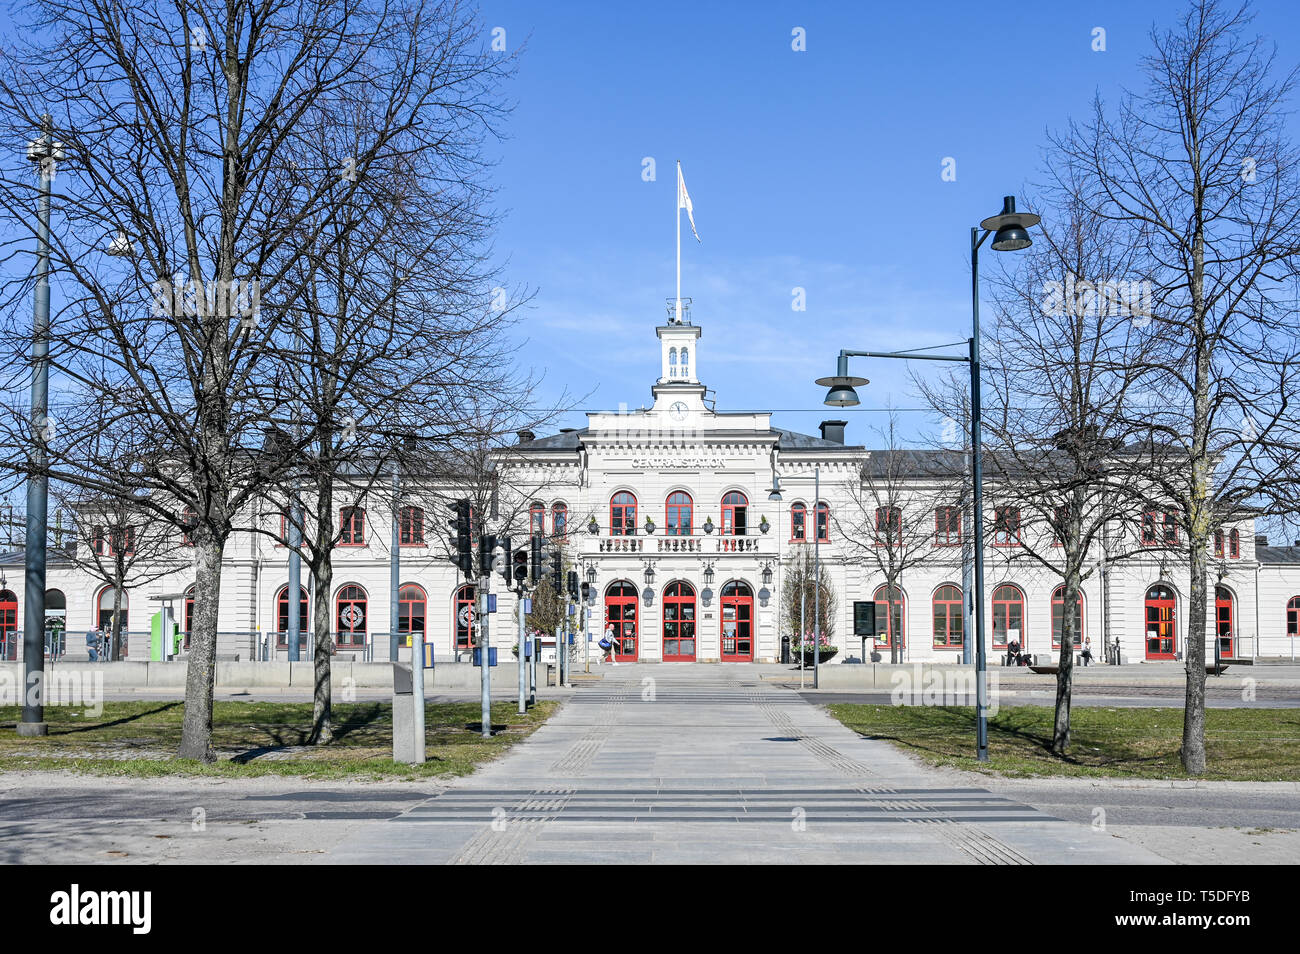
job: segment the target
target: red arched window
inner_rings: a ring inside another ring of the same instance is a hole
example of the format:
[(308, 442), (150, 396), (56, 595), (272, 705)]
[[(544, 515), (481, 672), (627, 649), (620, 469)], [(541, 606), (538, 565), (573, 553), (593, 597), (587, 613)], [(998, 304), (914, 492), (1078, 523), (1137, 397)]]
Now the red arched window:
[(791, 542), (805, 542), (807, 538), (807, 529), (806, 525), (807, 509), (803, 503), (796, 503), (791, 506), (790, 514), (791, 518)]
[(722, 534), (745, 535), (747, 531), (747, 499), (744, 494), (734, 491), (725, 495), (722, 502)]
[(530, 534), (545, 534), (545, 506), (540, 502), (534, 502), (530, 505), (529, 512), (529, 522)]
[(992, 599), (993, 632), (992, 643), (994, 648), (1006, 648), (1011, 640), (1018, 641), (1023, 649), (1027, 648), (1027, 641), (1024, 629), (1024, 594), (1017, 586), (1004, 584), (994, 589)]
[[(288, 647), (287, 636), (289, 625), (288, 585), (284, 585), (276, 596), (277, 640), (277, 648), (284, 649)], [(299, 623), (300, 642), (309, 630), (308, 594), (306, 588), (300, 586)]]
[(1241, 554), (1240, 547), (1241, 538), (1239, 529), (1233, 529), (1229, 535), (1229, 557), (1233, 559), (1239, 559)]
[(1216, 558), (1223, 558), (1225, 554), (1224, 541), (1225, 543), (1225, 536), (1223, 530), (1216, 530), (1214, 533), (1214, 554)]
[(187, 506), (181, 511), (182, 535), (182, 544), (188, 546), (195, 545), (190, 532), (197, 524), (197, 514), (191, 507)]
[(631, 535), (635, 534), (637, 511), (637, 504), (635, 496), (629, 492), (618, 492), (611, 498), (610, 511), (610, 535)]
[(398, 614), (398, 632), (402, 634), (400, 645), (411, 646), (410, 636), (411, 632), (426, 633), (426, 611), (427, 605), (426, 594), (422, 587), (409, 583), (399, 587)]
[(565, 536), (567, 527), (567, 505), (563, 503), (555, 503), (552, 508), (552, 532), (554, 536), (559, 537)]
[(696, 614), (695, 591), (687, 582), (675, 581), (665, 586), (663, 602), (663, 660), (668, 661), (694, 661), (696, 653)]
[(336, 598), (336, 639), (338, 646), (351, 648), (364, 646), (366, 641), (368, 601), (365, 591), (357, 584), (348, 584), (340, 589)]
[(722, 621), (721, 642), (721, 661), (726, 662), (752, 661), (754, 649), (754, 604), (752, 588), (746, 583), (733, 580), (722, 587), (720, 600)]
[(192, 585), (186, 589), (184, 596), (182, 630), (185, 634), (186, 649), (188, 644), (189, 635), (192, 631), (194, 605), (196, 586)]
[(829, 536), (829, 506), (825, 503), (818, 503), (816, 510), (816, 530), (818, 542), (828, 542)]
[(607, 588), (605, 597), (606, 629), (603, 635), (611, 637), (615, 644), (614, 653), (616, 660), (627, 661), (636, 661), (638, 657), (638, 595), (634, 585), (626, 581), (616, 581)]
[(460, 651), (467, 651), (473, 646), (475, 603), (475, 587), (470, 584), (466, 584), (457, 589), (454, 599), (455, 629), (455, 650)]
[(1176, 651), (1176, 602), (1174, 593), (1169, 586), (1159, 584), (1150, 588), (1146, 594), (1145, 603), (1146, 644), (1145, 651), (1146, 659), (1173, 659)]
[(1234, 601), (1231, 591), (1222, 586), (1215, 586), (1215, 621), (1216, 637), (1218, 641), (1218, 652), (1220, 658), (1232, 658), (1235, 654), (1235, 634)]
[(1300, 634), (1300, 596), (1295, 596), (1290, 599), (1286, 605), (1286, 635), (1293, 637)]
[[(1062, 641), (1064, 628), (1064, 585), (1062, 584), (1053, 591), (1051, 599), (1051, 615), (1052, 625), (1051, 636), (1053, 649), (1060, 649)], [(1074, 647), (1078, 648), (1082, 646), (1084, 635), (1084, 606), (1083, 591), (1079, 590), (1075, 608), (1074, 619), (1075, 632), (1074, 639)]]
[(687, 536), (691, 534), (692, 528), (693, 505), (690, 495), (682, 491), (678, 491), (669, 495), (666, 506), (665, 534), (669, 536)]
[(13, 661), (17, 658), (17, 651), (18, 637), (16, 624), (18, 607), (16, 593), (7, 590), (0, 590), (0, 659)]
[(400, 509), (399, 545), (412, 546), (421, 546), (425, 544), (424, 533), (424, 518), (425, 514), (423, 508), (416, 506), (405, 506)]
[(935, 649), (955, 649), (962, 647), (963, 631), (963, 598), (961, 588), (951, 584), (945, 584), (936, 589), (932, 600), (933, 614), (933, 644)]
[(364, 533), (365, 511), (362, 507), (348, 506), (340, 509), (340, 546), (364, 546)]
[(893, 645), (895, 638), (900, 649), (905, 646), (904, 601), (902, 591), (897, 587), (890, 588), (884, 585), (876, 589), (873, 599), (879, 607), (884, 607), (886, 625), (882, 628), (878, 623), (876, 639), (877, 644), (886, 647)]

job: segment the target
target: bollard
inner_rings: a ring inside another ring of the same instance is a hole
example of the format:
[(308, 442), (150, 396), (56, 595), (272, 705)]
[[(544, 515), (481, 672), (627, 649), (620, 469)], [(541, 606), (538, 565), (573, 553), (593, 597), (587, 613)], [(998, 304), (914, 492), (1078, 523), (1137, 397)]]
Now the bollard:
[(410, 764), (423, 764), (426, 760), (424, 731), (417, 731), (413, 674), (410, 666), (402, 663), (393, 663), (392, 725), (393, 751), (393, 761)]

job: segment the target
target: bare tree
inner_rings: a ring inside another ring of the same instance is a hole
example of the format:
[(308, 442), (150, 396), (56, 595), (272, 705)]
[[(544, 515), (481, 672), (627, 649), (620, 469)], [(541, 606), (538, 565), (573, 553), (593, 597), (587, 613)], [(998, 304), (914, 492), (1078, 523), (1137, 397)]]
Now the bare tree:
[(782, 573), (782, 596), (781, 613), (783, 630), (795, 634), (793, 651), (802, 652), (804, 648), (812, 650), (816, 633), (815, 621), (819, 628), (822, 644), (828, 643), (833, 639), (835, 628), (835, 614), (838, 602), (827, 572), (820, 573), (820, 587), (814, 557), (809, 546), (790, 556)]

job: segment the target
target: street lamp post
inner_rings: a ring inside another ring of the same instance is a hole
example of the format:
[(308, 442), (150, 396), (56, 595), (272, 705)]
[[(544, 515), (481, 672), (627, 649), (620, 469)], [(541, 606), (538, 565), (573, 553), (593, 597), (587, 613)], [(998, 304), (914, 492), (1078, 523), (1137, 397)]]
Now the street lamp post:
[[(820, 464), (814, 467), (814, 495), (813, 518), (814, 544), (814, 646), (813, 689), (819, 688), (820, 626), (820, 593), (821, 589), (819, 552), (820, 534)], [(773, 487), (769, 491), (769, 500), (778, 502), (783, 499), (780, 487), (780, 475), (773, 473)], [(806, 583), (801, 577), (801, 598), (800, 637), (801, 644), (805, 634), (803, 599)], [(803, 661), (804, 651), (800, 649), (801, 689), (803, 682)]]
[(970, 371), (971, 425), (971, 465), (974, 560), (976, 700), (977, 704), (977, 757), (979, 761), (988, 761), (987, 711), (988, 705), (985, 640), (982, 480), (978, 273), (978, 250), (989, 235), (993, 234), (992, 248), (996, 251), (1015, 251), (1032, 245), (1027, 229), (1039, 223), (1039, 215), (1015, 212), (1015, 197), (1005, 196), (1002, 213), (982, 220), (979, 227), (971, 228), (972, 294), (972, 337), (967, 341), (968, 353), (966, 357), (922, 354), (918, 352), (955, 346), (945, 345), (902, 352), (877, 352), (840, 350), (836, 375), (817, 379), (816, 384), (830, 388), (824, 403), (831, 406), (855, 406), (860, 403), (855, 388), (870, 383), (865, 379), (848, 375), (848, 358), (866, 357), (967, 362)]
[(27, 737), (48, 735), (48, 727), (44, 719), (44, 640), (48, 487), (46, 443), (51, 436), (48, 419), (48, 402), (50, 295), (49, 281), (51, 184), (56, 162), (63, 158), (62, 144), (53, 140), (50, 115), (42, 116), (42, 135), (28, 147), (28, 158), (38, 165), (40, 190), (37, 230), (37, 258), (32, 357), (30, 470), (28, 474), (25, 551), (24, 623), (24, 685), (22, 718), (17, 727), (17, 735)]

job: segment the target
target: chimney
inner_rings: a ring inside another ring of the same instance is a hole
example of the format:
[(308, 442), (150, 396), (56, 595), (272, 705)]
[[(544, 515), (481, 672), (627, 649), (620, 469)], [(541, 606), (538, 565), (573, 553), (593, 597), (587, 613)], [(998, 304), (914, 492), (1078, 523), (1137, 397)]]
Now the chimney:
[(1255, 545), (1258, 547), (1264, 547), (1268, 546), (1268, 539), (1266, 535), (1261, 535), (1257, 534), (1255, 537)]
[(516, 432), (519, 444), (532, 442), (535, 438), (534, 432), (530, 430), (524, 429)]
[(827, 441), (843, 445), (845, 440), (844, 430), (848, 421), (838, 420), (829, 420), (821, 422), (820, 427), (822, 438)]

